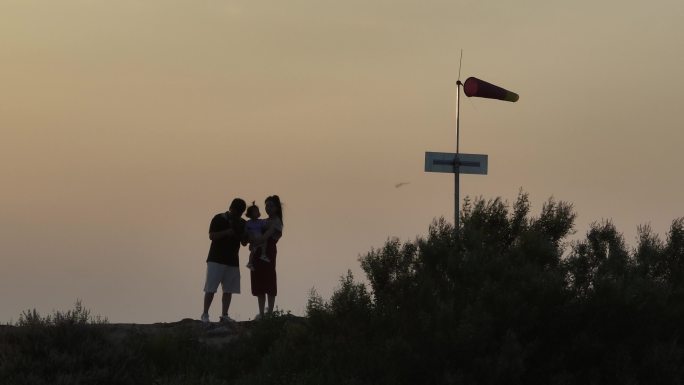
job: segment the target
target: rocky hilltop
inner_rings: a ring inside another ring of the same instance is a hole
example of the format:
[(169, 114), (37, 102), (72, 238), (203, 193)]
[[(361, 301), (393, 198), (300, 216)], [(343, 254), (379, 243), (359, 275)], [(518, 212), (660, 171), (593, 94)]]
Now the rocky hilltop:
[(292, 330), (306, 328), (306, 318), (281, 313), (261, 320), (223, 323), (204, 323), (198, 320), (188, 319), (170, 323), (136, 324), (83, 323), (71, 322), (26, 324), (22, 326), (0, 325), (0, 384), (145, 384), (152, 383), (175, 384), (222, 384), (233, 383), (238, 380), (251, 384), (253, 373), (259, 373), (259, 368), (264, 357), (278, 338)]
[[(219, 322), (204, 323), (198, 320), (187, 318), (177, 322), (146, 324), (130, 324), (122, 323), (114, 324), (92, 325), (95, 327), (103, 329), (110, 339), (123, 341), (128, 338), (143, 337), (152, 337), (164, 334), (168, 334), (192, 336), (200, 343), (218, 347), (229, 343), (243, 336), (249, 336), (254, 326), (257, 321)], [(290, 316), (290, 321), (302, 321), (300, 317)]]

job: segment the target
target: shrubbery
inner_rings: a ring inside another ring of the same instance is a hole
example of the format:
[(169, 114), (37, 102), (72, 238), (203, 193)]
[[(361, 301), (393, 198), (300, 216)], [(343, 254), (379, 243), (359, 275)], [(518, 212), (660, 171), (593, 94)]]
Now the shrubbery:
[(48, 326), (73, 325), (98, 324), (108, 324), (107, 318), (100, 315), (92, 316), (90, 310), (83, 307), (81, 300), (77, 300), (74, 305), (74, 309), (64, 312), (56, 310), (51, 314), (44, 316), (40, 315), (35, 308), (30, 310), (23, 311), (15, 325), (19, 326), (37, 327)]
[[(71, 383), (258, 384), (679, 384), (684, 382), (684, 345), (681, 340), (684, 324), (684, 218), (673, 221), (666, 240), (661, 240), (646, 226), (640, 228), (638, 245), (630, 250), (611, 221), (594, 223), (583, 239), (569, 243), (576, 218), (571, 204), (548, 200), (538, 216), (531, 216), (528, 196), (522, 193), (511, 207), (499, 199), (466, 201), (457, 236), (451, 224), (439, 219), (430, 226), (428, 236), (407, 243), (390, 238), (383, 247), (359, 258), (368, 284), (358, 283), (350, 272), (341, 279), (339, 287), (328, 301), (312, 291), (303, 321), (280, 313), (252, 325), (249, 333), (225, 347), (201, 345), (195, 331), (164, 333), (112, 343), (80, 310), (47, 320), (29, 312), (19, 320), (24, 325), (59, 325), (54, 327), (22, 328), (22, 333), (0, 333), (0, 379), (5, 383)], [(86, 322), (54, 322), (58, 318)], [(40, 382), (41, 376), (57, 380)]]
[[(521, 194), (511, 208), (499, 199), (466, 201), (458, 237), (451, 224), (440, 219), (431, 225), (428, 236), (408, 243), (391, 238), (382, 248), (370, 252), (359, 260), (370, 286), (355, 281), (350, 272), (341, 280), (340, 287), (328, 302), (314, 294), (309, 299), (307, 327), (294, 333), (283, 333), (261, 365), (260, 383), (345, 384), (623, 384), (636, 383), (681, 384), (684, 380), (684, 345), (680, 338), (684, 328), (684, 219), (675, 220), (664, 242), (647, 227), (640, 227), (638, 247), (628, 250), (620, 234), (609, 220), (593, 224), (583, 240), (570, 243), (567, 237), (573, 233), (575, 215), (571, 204), (548, 200), (537, 217), (531, 215), (528, 195)], [(283, 360), (288, 365), (270, 365)]]
[(214, 385), (231, 383), (254, 372), (268, 354), (269, 348), (282, 336), (286, 324), (301, 322), (288, 314), (276, 312), (256, 324), (228, 347), (201, 343), (202, 339), (206, 337), (204, 328), (194, 323), (182, 323), (172, 328), (159, 327), (147, 332), (137, 330), (135, 326), (109, 325), (100, 318), (91, 318), (89, 312), (78, 303), (75, 309), (65, 312), (56, 311), (51, 316), (42, 316), (34, 310), (23, 312), (16, 327), (6, 326), (0, 329), (0, 384), (34, 385), (71, 384), (155, 384), (175, 385), (179, 384)]

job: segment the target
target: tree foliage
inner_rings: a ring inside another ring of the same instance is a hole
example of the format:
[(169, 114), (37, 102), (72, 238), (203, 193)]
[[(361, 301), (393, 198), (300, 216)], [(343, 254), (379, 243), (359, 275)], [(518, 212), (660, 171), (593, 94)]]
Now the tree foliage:
[[(683, 383), (684, 347), (680, 339), (684, 321), (684, 219), (675, 220), (664, 242), (646, 226), (640, 227), (637, 247), (630, 250), (611, 221), (594, 222), (584, 237), (571, 243), (575, 214), (572, 204), (552, 199), (545, 202), (538, 216), (531, 215), (528, 194), (521, 193), (511, 207), (500, 199), (466, 199), (457, 236), (452, 225), (441, 218), (432, 223), (426, 236), (406, 243), (394, 238), (360, 258), (368, 287), (346, 274), (329, 302), (314, 293), (309, 301), (307, 326), (296, 348), (307, 364), (290, 373), (288, 378), (296, 383), (401, 384), (429, 383), (448, 384), (500, 384)], [(289, 356), (291, 350), (271, 351), (273, 356)]]

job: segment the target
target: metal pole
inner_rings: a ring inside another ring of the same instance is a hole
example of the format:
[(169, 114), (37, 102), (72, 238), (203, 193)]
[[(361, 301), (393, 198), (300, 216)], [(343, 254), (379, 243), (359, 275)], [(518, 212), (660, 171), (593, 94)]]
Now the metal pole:
[(460, 167), (459, 152), (460, 132), (459, 128), (460, 124), (460, 92), (462, 84), (459, 78), (456, 84), (457, 84), (457, 99), (456, 122), (456, 147), (455, 172), (455, 219), (454, 223), (456, 236), (459, 232), (460, 226), (460, 218), (459, 213), (460, 207), (460, 191), (459, 187), (460, 181)]

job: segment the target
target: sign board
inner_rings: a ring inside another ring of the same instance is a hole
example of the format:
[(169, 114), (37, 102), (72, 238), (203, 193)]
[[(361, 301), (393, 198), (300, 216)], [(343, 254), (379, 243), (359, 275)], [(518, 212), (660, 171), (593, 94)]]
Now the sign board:
[(486, 175), (488, 168), (488, 155), (478, 154), (469, 154), (459, 153), (458, 155), (454, 153), (425, 152), (425, 172), (457, 173), (466, 174), (475, 174)]

